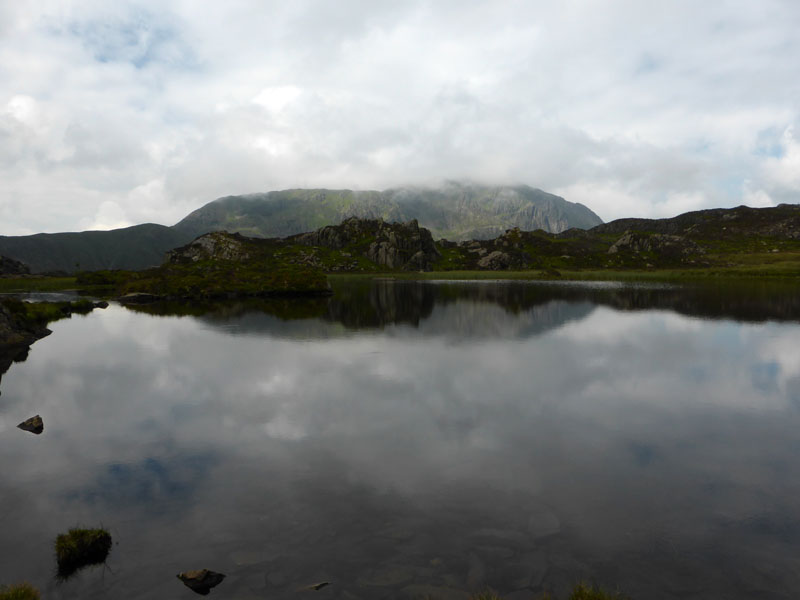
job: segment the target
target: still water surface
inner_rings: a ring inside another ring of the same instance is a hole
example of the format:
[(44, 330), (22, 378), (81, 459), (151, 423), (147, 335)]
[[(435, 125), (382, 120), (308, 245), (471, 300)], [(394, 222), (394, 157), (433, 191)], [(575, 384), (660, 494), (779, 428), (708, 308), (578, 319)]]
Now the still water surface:
[[(488, 586), (511, 599), (533, 598), (545, 589), (561, 597), (580, 579), (620, 589), (635, 599), (686, 598), (796, 598), (800, 589), (800, 311), (794, 290), (697, 290), (605, 284), (561, 286), (530, 283), (376, 283), (341, 287), (331, 301), (269, 303), (193, 308), (196, 316), (162, 316), (116, 307), (52, 324), (54, 334), (34, 344), (27, 361), (13, 365), (3, 377), (0, 410), (0, 583), (30, 580), (49, 598), (190, 598), (195, 595), (174, 577), (180, 571), (206, 567), (228, 575), (210, 594), (218, 598), (293, 598), (311, 593), (323, 598), (463, 598)], [(54, 581), (53, 539), (71, 526), (104, 525), (116, 541), (106, 567), (87, 569), (62, 584)], [(19, 431), (15, 424), (38, 412), (46, 422), (41, 437)], [(333, 583), (317, 592), (297, 592), (320, 580)]]

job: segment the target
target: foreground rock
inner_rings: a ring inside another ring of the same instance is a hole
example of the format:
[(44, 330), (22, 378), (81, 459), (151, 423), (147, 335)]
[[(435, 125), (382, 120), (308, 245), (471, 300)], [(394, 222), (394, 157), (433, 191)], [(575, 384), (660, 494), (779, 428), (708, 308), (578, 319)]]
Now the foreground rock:
[(43, 421), (39, 414), (26, 420), (19, 424), (17, 427), (21, 429), (38, 435), (42, 433), (44, 428)]
[(183, 572), (176, 575), (184, 584), (195, 592), (201, 595), (208, 595), (211, 589), (221, 583), (224, 579), (225, 575), (220, 573), (214, 572), (207, 569), (202, 569)]

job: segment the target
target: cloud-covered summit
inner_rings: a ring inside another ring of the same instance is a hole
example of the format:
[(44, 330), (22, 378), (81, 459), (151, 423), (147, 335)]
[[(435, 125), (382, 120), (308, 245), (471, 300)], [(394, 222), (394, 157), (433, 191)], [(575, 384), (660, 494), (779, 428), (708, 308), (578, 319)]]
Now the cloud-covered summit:
[(368, 2), (362, 1), (232, 2), (200, 5), (178, 1), (3, 3), (0, 13), (0, 234), (113, 227), (148, 221), (169, 224), (217, 196), (295, 187), (378, 188), (464, 178), (491, 183), (526, 183), (589, 206), (606, 220), (624, 216), (668, 216), (697, 208), (746, 204), (761, 206), (797, 201), (800, 184), (800, 145), (796, 138), (800, 91), (800, 6), (788, 1), (694, 3), (683, 1), (657, 4), (618, 0), (607, 2)]

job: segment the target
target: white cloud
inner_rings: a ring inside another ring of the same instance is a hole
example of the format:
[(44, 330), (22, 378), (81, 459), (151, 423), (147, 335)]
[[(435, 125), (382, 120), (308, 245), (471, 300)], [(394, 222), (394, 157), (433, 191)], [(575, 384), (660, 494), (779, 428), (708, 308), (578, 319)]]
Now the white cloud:
[(256, 3), (246, 0), (202, 7), (178, 0), (107, 3), (77, 0), (72, 2), (21, 4), (0, 8), (0, 176), (5, 183), (0, 203), (4, 234), (77, 229), (89, 222), (99, 224), (103, 203), (116, 203), (121, 220), (170, 223), (217, 196), (293, 186), (383, 187), (461, 177), (534, 185), (588, 205), (606, 219), (624, 216), (667, 216), (695, 208), (798, 200), (800, 153), (791, 128), (798, 120), (800, 6), (778, 1), (763, 6), (731, 1), (703, 5), (682, 1), (654, 6), (623, 0), (605, 3), (481, 2), (400, 3), (326, 2)]

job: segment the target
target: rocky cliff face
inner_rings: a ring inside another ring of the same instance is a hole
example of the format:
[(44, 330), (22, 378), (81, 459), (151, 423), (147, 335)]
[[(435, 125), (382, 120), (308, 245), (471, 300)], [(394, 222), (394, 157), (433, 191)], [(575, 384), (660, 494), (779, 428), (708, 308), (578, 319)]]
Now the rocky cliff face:
[(430, 270), (440, 256), (429, 230), (420, 227), (416, 219), (403, 223), (387, 223), (379, 219), (371, 220), (352, 217), (335, 226), (327, 226), (312, 232), (290, 237), (287, 241), (307, 246), (321, 246), (335, 250), (341, 250), (348, 247), (357, 248), (363, 256), (379, 265), (392, 269), (415, 270)]

